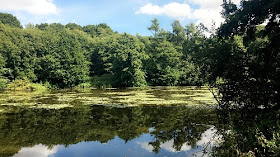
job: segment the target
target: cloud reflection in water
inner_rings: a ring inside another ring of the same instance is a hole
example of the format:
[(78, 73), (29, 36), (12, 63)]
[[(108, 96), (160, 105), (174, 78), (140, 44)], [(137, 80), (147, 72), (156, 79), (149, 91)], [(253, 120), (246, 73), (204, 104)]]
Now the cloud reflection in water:
[(54, 155), (59, 149), (63, 149), (64, 147), (59, 145), (55, 146), (51, 147), (53, 148), (48, 148), (48, 147), (41, 144), (37, 145), (36, 145), (32, 147), (25, 147), (21, 149), (18, 153), (13, 156), (14, 157), (50, 157), (54, 156)]

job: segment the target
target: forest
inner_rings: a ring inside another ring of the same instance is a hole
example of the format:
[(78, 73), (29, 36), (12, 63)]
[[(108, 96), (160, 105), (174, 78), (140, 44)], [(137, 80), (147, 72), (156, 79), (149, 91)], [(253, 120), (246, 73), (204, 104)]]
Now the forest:
[(84, 83), (92, 83), (93, 86), (132, 87), (146, 86), (191, 85), (201, 85), (207, 82), (203, 79), (202, 72), (204, 67), (201, 63), (204, 56), (205, 43), (212, 41), (204, 36), (201, 30), (192, 23), (184, 28), (179, 21), (172, 22), (173, 32), (164, 31), (160, 27), (157, 19), (152, 20), (152, 25), (148, 28), (154, 35), (149, 37), (138, 35), (134, 36), (126, 33), (122, 33), (114, 32), (107, 24), (89, 25), (83, 27), (73, 23), (63, 25), (58, 23), (34, 25), (30, 24), (23, 28), (15, 17), (9, 14), (1, 13), (1, 79), (2, 84), (16, 80), (25, 80), (36, 83), (46, 83), (59, 88), (67, 88), (77, 86)]

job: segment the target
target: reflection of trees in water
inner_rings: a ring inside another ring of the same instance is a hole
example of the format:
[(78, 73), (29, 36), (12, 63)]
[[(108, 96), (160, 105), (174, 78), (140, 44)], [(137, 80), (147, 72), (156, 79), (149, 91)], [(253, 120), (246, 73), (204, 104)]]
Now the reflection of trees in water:
[(185, 144), (190, 145), (193, 149), (196, 145), (197, 141), (201, 139), (201, 135), (208, 129), (209, 129), (209, 126), (205, 125), (199, 125), (188, 123), (190, 124), (184, 124), (189, 126), (175, 126), (176, 130), (172, 129), (166, 129), (163, 130), (159, 128), (161, 130), (156, 130), (150, 133), (154, 135), (155, 135), (155, 140), (148, 143), (154, 147), (154, 152), (158, 153), (160, 149), (161, 144), (162, 144), (171, 140), (173, 140), (173, 146), (172, 146), (176, 151), (180, 151), (183, 145)]
[(254, 112), (246, 110), (234, 110), (232, 111), (220, 111), (218, 116), (219, 122), (217, 127), (218, 129), (218, 133), (222, 135), (223, 142), (214, 152), (215, 156), (280, 156), (280, 122), (279, 118), (280, 110), (255, 110)]
[[(196, 146), (196, 142), (201, 139), (201, 134), (205, 132), (209, 127), (208, 124), (211, 124), (210, 119), (207, 119), (206, 116), (211, 116), (210, 112), (206, 110), (203, 110), (189, 109), (187, 113), (185, 112), (177, 111), (177, 115), (173, 116), (175, 115), (173, 114), (161, 120), (158, 116), (159, 121), (155, 124), (155, 129), (150, 133), (154, 135), (155, 139), (155, 140), (149, 143), (154, 147), (154, 152), (159, 152), (160, 146), (162, 144), (168, 141), (173, 140), (173, 147), (176, 151), (180, 151), (184, 143), (191, 146), (194, 148)], [(182, 119), (178, 119), (179, 116)]]
[[(5, 114), (1, 119), (0, 128), (0, 152), (1, 156), (11, 156), (20, 150), (21, 147), (30, 147), (40, 143), (50, 147), (61, 144), (66, 145), (75, 144), (82, 141), (97, 141), (105, 143), (117, 136), (126, 141), (129, 141), (145, 133), (149, 133), (149, 129), (153, 128), (150, 134), (153, 135), (158, 143), (163, 143), (172, 140), (174, 141), (173, 146), (175, 150), (180, 150), (183, 144), (186, 143), (194, 147), (197, 141), (201, 138), (201, 134), (208, 129), (207, 125), (214, 124), (216, 118), (212, 109), (200, 107), (180, 107), (176, 106), (164, 107), (142, 107), (120, 108), (98, 106), (94, 106), (89, 108), (55, 110), (33, 109), (22, 109), (18, 110), (14, 113)], [(159, 151), (159, 146), (153, 144), (155, 152)]]

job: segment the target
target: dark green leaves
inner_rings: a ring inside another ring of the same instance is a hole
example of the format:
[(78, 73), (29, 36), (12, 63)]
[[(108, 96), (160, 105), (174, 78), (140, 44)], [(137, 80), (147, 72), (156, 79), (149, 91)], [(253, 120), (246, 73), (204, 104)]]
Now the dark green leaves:
[(14, 16), (10, 14), (6, 13), (1, 13), (0, 11), (0, 23), (11, 26), (11, 27), (15, 27), (22, 28), (22, 27), (18, 19)]

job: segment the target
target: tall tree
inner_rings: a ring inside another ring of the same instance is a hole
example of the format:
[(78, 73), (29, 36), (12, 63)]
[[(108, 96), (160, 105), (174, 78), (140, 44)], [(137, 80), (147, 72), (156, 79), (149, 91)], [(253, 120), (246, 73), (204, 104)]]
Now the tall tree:
[(147, 28), (148, 30), (152, 32), (154, 36), (156, 36), (160, 30), (158, 19), (154, 18), (155, 19), (151, 20), (152, 24), (151, 26)]
[(160, 41), (155, 41), (151, 44), (150, 49), (149, 56), (150, 56), (147, 62), (146, 67), (148, 75), (148, 79), (152, 86), (153, 85), (177, 85), (180, 74), (179, 70), (179, 66), (180, 58), (182, 54), (176, 50), (172, 43), (168, 42), (165, 38)]
[(13, 80), (17, 78), (27, 78), (31, 80), (36, 80), (36, 77), (34, 73), (34, 69), (36, 64), (35, 52), (33, 51), (32, 50), (31, 45), (32, 43), (28, 41), (33, 37), (28, 35), (30, 34), (25, 34), (25, 32), (21, 29), (14, 27), (9, 27), (4, 25), (0, 25), (0, 29), (4, 30), (0, 32), (0, 38), (3, 38), (0, 43), (1, 54), (6, 58), (6, 65), (9, 70), (8, 70), (6, 74), (5, 74), (7, 78)]
[(118, 42), (115, 48), (114, 48), (112, 61), (113, 59), (112, 65), (112, 69), (116, 87), (117, 86), (127, 86), (125, 87), (134, 86), (142, 86), (146, 84), (146, 76), (144, 70), (143, 72), (143, 67), (142, 63), (144, 52), (143, 53), (144, 47), (144, 45), (136, 38), (131, 35), (124, 33), (118, 38)]
[(186, 34), (184, 28), (180, 23), (180, 21), (176, 20), (174, 20), (172, 24), (172, 31), (173, 29), (172, 36), (172, 42), (177, 46), (182, 46), (186, 38)]
[(89, 67), (89, 63), (86, 58), (85, 53), (81, 47), (81, 45), (78, 41), (77, 35), (73, 32), (69, 30), (65, 29), (62, 30), (57, 33), (57, 28), (55, 27), (51, 29), (46, 33), (45, 47), (45, 51), (41, 53), (40, 64), (39, 62), (40, 67), (37, 74), (40, 80), (45, 81), (49, 81), (50, 83), (62, 88), (68, 87), (72, 87), (84, 82), (88, 80)]
[(145, 56), (143, 43), (141, 42), (135, 37), (126, 33), (119, 35), (114, 35), (102, 37), (98, 37), (95, 48), (91, 55), (92, 69), (92, 74), (98, 76), (109, 75), (111, 78), (111, 85), (119, 87), (122, 86), (142, 86), (146, 84), (145, 74), (143, 70), (142, 60)]

